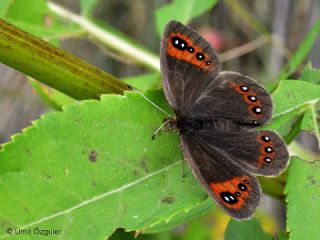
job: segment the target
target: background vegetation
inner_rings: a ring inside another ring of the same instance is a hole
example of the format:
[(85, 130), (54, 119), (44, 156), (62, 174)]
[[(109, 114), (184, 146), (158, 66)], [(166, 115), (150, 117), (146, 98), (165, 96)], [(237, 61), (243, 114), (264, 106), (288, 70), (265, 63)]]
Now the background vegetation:
[[(36, 236), (8, 234), (7, 228), (32, 229), (62, 229), (61, 235), (50, 235), (48, 239), (123, 239), (188, 239), (317, 239), (319, 235), (320, 208), (318, 203), (320, 199), (319, 131), (320, 65), (319, 35), (320, 29), (320, 5), (316, 0), (296, 1), (280, 0), (276, 1), (156, 0), (115, 1), (85, 0), (64, 1), (26, 0), (0, 0), (0, 61), (19, 71), (0, 65), (0, 137), (2, 143), (0, 153), (0, 238), (32, 239)], [(159, 68), (159, 44), (164, 25), (173, 18), (188, 24), (209, 40), (218, 52), (224, 69), (237, 71), (257, 79), (272, 92), (275, 107), (272, 121), (266, 128), (278, 131), (288, 144), (293, 157), (287, 172), (276, 178), (259, 178), (265, 195), (254, 219), (240, 222), (232, 220), (218, 209), (196, 181), (189, 169), (185, 178), (181, 178), (181, 154), (176, 133), (163, 133), (152, 142), (151, 135), (162, 122), (164, 115), (139, 95), (127, 89), (125, 82), (145, 91), (145, 95), (162, 108), (171, 111), (163, 96)], [(44, 39), (48, 44), (22, 31)], [(60, 48), (79, 56), (82, 60), (64, 51)]]

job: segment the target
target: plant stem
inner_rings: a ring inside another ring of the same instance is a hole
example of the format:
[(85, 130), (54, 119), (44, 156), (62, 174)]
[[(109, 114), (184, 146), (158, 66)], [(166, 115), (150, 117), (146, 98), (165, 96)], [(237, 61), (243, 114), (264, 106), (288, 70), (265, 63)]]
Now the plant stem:
[(136, 62), (138, 62), (151, 68), (155, 70), (160, 71), (160, 64), (159, 57), (143, 49), (137, 47), (117, 36), (98, 26), (89, 20), (83, 17), (73, 13), (52, 2), (48, 2), (49, 9), (59, 16), (69, 20), (70, 21), (77, 24), (88, 33), (106, 45)]
[(284, 191), (285, 183), (282, 183), (278, 181), (278, 178), (280, 177), (275, 178), (259, 177), (258, 177), (261, 185), (262, 191), (267, 194), (274, 197), (279, 199), (284, 198)]
[(271, 35), (269, 32), (260, 21), (255, 18), (245, 6), (240, 2), (239, 1), (225, 0), (224, 3), (227, 4), (231, 11), (235, 12), (236, 14), (240, 16), (242, 21), (243, 21), (249, 26), (254, 29), (259, 33), (263, 34), (265, 38), (268, 38), (269, 43), (272, 39), (272, 43), (274, 44), (274, 47), (278, 49), (280, 54), (281, 54), (286, 58), (290, 58), (291, 54), (290, 50), (286, 47), (276, 35)]
[(10, 24), (0, 19), (0, 61), (38, 80), (76, 99), (86, 99), (97, 98), (104, 93), (116, 93), (121, 94), (123, 91), (128, 89), (127, 85), (111, 75), (62, 50), (51, 45), (38, 38), (34, 37)]
[(307, 34), (302, 42), (301, 42), (299, 46), (290, 59), (283, 67), (278, 77), (279, 80), (288, 79), (289, 76), (299, 67), (310, 52), (311, 49), (313, 45), (320, 33), (320, 19), (318, 19), (315, 23), (311, 29)]
[(255, 50), (256, 49), (264, 45), (269, 42), (270, 38), (265, 36), (266, 35), (263, 35), (258, 38), (252, 41), (235, 48), (232, 49), (228, 51), (224, 52), (219, 55), (219, 58), (221, 62), (226, 62), (241, 56)]

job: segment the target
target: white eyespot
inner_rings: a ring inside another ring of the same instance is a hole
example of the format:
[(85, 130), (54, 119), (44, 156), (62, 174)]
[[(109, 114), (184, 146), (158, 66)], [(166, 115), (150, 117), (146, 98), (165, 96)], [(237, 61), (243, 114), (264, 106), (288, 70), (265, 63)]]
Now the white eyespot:
[(273, 152), (273, 149), (270, 147), (266, 147), (265, 150), (268, 154), (269, 153)]
[(255, 112), (257, 113), (261, 113), (261, 108), (257, 107), (256, 109), (255, 107)]
[(265, 157), (264, 160), (266, 163), (270, 163), (272, 161), (271, 158), (267, 157)]
[(196, 55), (198, 60), (202, 60), (201, 61), (204, 59), (204, 55), (201, 53), (197, 53)]
[(179, 44), (179, 40), (177, 38), (174, 43), (177, 45)]
[(240, 87), (242, 91), (248, 91), (249, 88), (246, 86), (242, 86)]

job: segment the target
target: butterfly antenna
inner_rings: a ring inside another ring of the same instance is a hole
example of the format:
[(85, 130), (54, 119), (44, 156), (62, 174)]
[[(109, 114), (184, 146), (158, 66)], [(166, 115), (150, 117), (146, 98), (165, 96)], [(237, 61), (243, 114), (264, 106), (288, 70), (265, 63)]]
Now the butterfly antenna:
[(172, 118), (168, 119), (154, 132), (152, 136), (152, 140), (154, 140), (156, 135), (160, 132), (161, 129), (169, 123), (172, 122)]
[[(172, 118), (174, 117), (167, 112), (158, 106), (149, 99), (140, 91), (131, 86), (130, 87), (130, 88), (141, 96), (145, 99), (156, 108), (162, 112), (163, 113), (167, 115), (168, 117)], [(165, 125), (161, 125), (160, 128), (161, 128)]]

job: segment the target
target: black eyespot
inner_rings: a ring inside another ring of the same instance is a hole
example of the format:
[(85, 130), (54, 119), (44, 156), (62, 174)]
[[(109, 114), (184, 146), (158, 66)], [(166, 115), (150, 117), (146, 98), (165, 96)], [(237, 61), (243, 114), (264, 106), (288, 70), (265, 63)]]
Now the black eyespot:
[(241, 193), (239, 192), (235, 192), (235, 195), (239, 197), (240, 195), (241, 197)]
[(194, 52), (194, 48), (190, 46), (188, 49), (189, 52), (192, 53)]
[(273, 149), (272, 148), (268, 146), (269, 147), (265, 147), (265, 149), (264, 149), (266, 153), (272, 153), (273, 151)]
[(249, 95), (248, 98), (251, 102), (256, 102), (257, 101), (257, 97), (252, 95)]
[(262, 141), (267, 142), (269, 142), (271, 139), (269, 136), (265, 135), (261, 137)]
[(206, 61), (206, 65), (210, 65), (212, 63), (210, 61)]
[(252, 108), (252, 111), (256, 114), (261, 114), (262, 112), (262, 111), (261, 107), (256, 106)]
[(236, 196), (229, 192), (221, 192), (220, 195), (221, 199), (225, 202), (229, 204), (234, 204), (238, 202), (238, 198)]
[(203, 61), (205, 57), (202, 53), (197, 53), (196, 56), (198, 60)]
[(171, 42), (172, 40), (172, 45), (176, 48), (180, 50), (184, 50), (188, 47), (186, 41), (185, 41), (182, 39), (178, 37), (172, 37)]
[(246, 86), (240, 86), (240, 89), (244, 92), (248, 92), (249, 90), (250, 89)]
[(269, 157), (264, 157), (264, 162), (269, 163), (273, 160)]
[(242, 183), (240, 183), (239, 182), (238, 187), (241, 191), (246, 191), (247, 189), (246, 185)]

